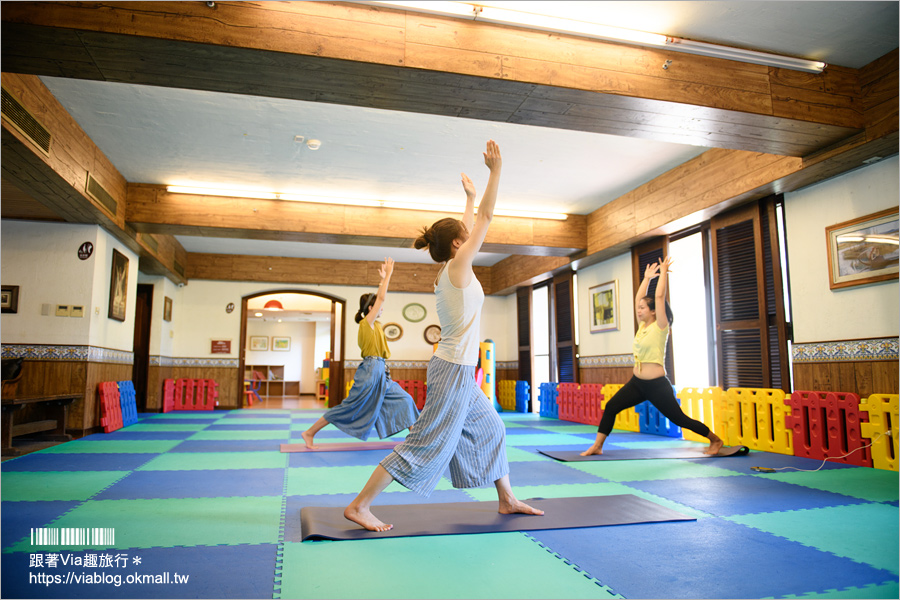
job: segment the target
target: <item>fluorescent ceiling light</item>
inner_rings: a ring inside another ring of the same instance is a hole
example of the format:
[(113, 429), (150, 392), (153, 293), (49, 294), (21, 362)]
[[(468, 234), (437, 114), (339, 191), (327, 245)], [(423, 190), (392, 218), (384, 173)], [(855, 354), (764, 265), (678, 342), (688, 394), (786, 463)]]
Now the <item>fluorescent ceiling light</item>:
[[(464, 211), (464, 207), (456, 205), (449, 205), (427, 204), (405, 201), (360, 199), (354, 198), (322, 196), (269, 192), (257, 192), (245, 190), (233, 190), (221, 188), (181, 186), (171, 185), (166, 187), (169, 193), (275, 200), (357, 206), (413, 210), (459, 214)], [(521, 210), (513, 209), (495, 208), (494, 215), (499, 216), (554, 220), (567, 220), (567, 214), (563, 213)]]
[(671, 36), (610, 26), (584, 21), (462, 2), (407, 2), (361, 1), (360, 4), (381, 5), (389, 7), (467, 19), (529, 28), (647, 46), (662, 47), (681, 52), (743, 62), (815, 73), (821, 73), (827, 66), (824, 62), (796, 58), (689, 40)]

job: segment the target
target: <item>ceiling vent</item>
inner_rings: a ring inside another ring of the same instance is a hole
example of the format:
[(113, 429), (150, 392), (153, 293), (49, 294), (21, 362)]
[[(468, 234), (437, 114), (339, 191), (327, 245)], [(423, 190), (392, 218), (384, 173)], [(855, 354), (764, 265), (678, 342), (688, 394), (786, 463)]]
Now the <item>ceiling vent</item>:
[(177, 261), (173, 261), (173, 268), (177, 274), (183, 277), (184, 277), (185, 273), (184, 267)]
[(117, 214), (117, 202), (88, 172), (87, 177), (85, 190), (88, 196), (98, 202), (114, 216)]
[(50, 132), (4, 88), (2, 88), (2, 116), (45, 155), (49, 156), (51, 137)]
[(155, 252), (159, 252), (159, 246), (158, 242), (154, 236), (150, 234), (142, 233), (140, 235), (140, 240), (143, 242)]

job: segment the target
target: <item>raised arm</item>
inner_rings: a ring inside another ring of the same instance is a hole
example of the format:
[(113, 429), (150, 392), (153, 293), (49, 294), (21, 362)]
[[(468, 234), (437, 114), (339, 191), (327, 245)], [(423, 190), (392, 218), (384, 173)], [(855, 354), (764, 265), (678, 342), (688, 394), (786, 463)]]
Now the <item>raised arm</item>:
[(388, 257), (379, 269), (379, 274), (382, 279), (376, 294), (376, 298), (369, 312), (365, 317), (370, 326), (373, 325), (382, 306), (386, 297), (393, 268), (394, 262), (392, 258)]
[(462, 220), (468, 231), (472, 231), (474, 224), (474, 202), (476, 194), (476, 189), (473, 182), (471, 180), (465, 173), (461, 173), (461, 178), (463, 187), (466, 194), (466, 204), (463, 218)]
[(658, 275), (659, 264), (655, 263), (646, 266), (643, 279), (636, 293), (634, 302), (635, 306), (635, 313), (637, 313), (639, 303), (648, 293), (650, 281)]
[(672, 257), (668, 256), (662, 262), (659, 267), (659, 279), (655, 293), (656, 318), (659, 329), (665, 329), (669, 324), (668, 317), (666, 313), (665, 307), (667, 288), (667, 279), (669, 270), (672, 263)]
[(490, 170), (489, 179), (467, 240), (460, 246), (450, 267), (449, 275), (452, 283), (458, 287), (465, 287), (474, 275), (472, 268), (472, 264), (484, 241), (489, 226), (492, 220), (494, 207), (496, 202), (502, 165), (502, 159), (498, 145), (492, 140), (488, 140), (484, 157), (485, 164)]

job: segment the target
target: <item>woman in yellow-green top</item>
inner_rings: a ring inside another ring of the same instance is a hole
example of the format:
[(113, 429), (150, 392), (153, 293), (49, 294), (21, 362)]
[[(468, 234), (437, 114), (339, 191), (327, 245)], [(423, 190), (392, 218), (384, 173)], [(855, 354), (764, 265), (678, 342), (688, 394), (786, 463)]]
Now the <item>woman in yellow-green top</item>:
[(330, 423), (345, 433), (365, 441), (373, 430), (383, 439), (410, 427), (416, 420), (419, 413), (411, 396), (392, 380), (385, 363), (390, 353), (381, 323), (376, 320), (381, 314), (394, 264), (393, 259), (387, 258), (379, 270), (382, 280), (376, 294), (363, 294), (360, 299), (360, 308), (354, 319), (359, 324), (358, 341), (364, 363), (356, 370), (353, 384), (348, 395), (341, 404), (330, 409), (307, 430), (301, 434), (307, 448), (317, 449), (313, 442), (315, 434)]
[[(647, 399), (668, 419), (673, 423), (709, 439), (710, 445), (705, 454), (716, 454), (723, 445), (723, 441), (703, 423), (687, 416), (682, 410), (675, 396), (673, 388), (666, 376), (664, 364), (669, 327), (673, 321), (672, 311), (665, 299), (668, 274), (672, 259), (668, 257), (660, 264), (654, 263), (646, 268), (643, 280), (635, 297), (636, 316), (640, 324), (633, 343), (634, 362), (633, 377), (609, 400), (603, 412), (595, 441), (592, 446), (580, 455), (602, 454), (603, 444), (612, 430), (616, 416), (621, 411), (634, 406)], [(651, 280), (659, 276), (655, 297), (647, 295)], [(656, 311), (658, 306), (664, 306), (663, 310)]]

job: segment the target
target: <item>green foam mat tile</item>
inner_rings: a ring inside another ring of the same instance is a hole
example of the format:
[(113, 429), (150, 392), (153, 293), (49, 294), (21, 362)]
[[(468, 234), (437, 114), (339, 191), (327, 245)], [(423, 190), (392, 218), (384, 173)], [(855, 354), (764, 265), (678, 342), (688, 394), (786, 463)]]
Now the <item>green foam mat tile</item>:
[(191, 431), (199, 431), (209, 426), (213, 421), (209, 423), (156, 423), (152, 422), (140, 422), (126, 427), (113, 433), (112, 435), (119, 432), (168, 432)]
[[(333, 542), (286, 543), (284, 548), (281, 590), (281, 598), (309, 599), (366, 598), (372, 599), (447, 598), (597, 599), (620, 598), (519, 532), (460, 536), (433, 536)], [(324, 578), (321, 574), (334, 571), (334, 564), (344, 564), (352, 569), (352, 576)], [(513, 572), (498, 572), (498, 564), (515, 565)]]
[(205, 441), (223, 441), (246, 440), (262, 440), (285, 441), (290, 438), (290, 431), (286, 428), (283, 430), (230, 430), (199, 431), (187, 439), (194, 441), (200, 440)]
[(152, 459), (137, 470), (165, 471), (170, 470), (219, 470), (240, 469), (285, 468), (287, 463), (287, 456), (276, 448), (271, 452), (190, 452), (165, 454)]
[(220, 421), (216, 423), (217, 426), (230, 425), (283, 425), (286, 432), (289, 429), (291, 424), (291, 419), (279, 418), (261, 418), (231, 418)]
[(119, 453), (140, 453), (159, 454), (167, 452), (179, 444), (183, 440), (127, 440), (105, 439), (98, 440), (94, 439), (80, 439), (41, 450), (41, 453), (60, 454), (73, 453), (104, 453), (108, 454)]
[(900, 584), (897, 582), (887, 582), (879, 585), (873, 584), (863, 587), (853, 587), (842, 590), (830, 590), (820, 593), (812, 593), (797, 595), (790, 595), (780, 596), (780, 598), (791, 599), (844, 599), (848, 600), (867, 599), (889, 599), (893, 600), (900, 597)]
[(141, 418), (150, 420), (157, 419), (207, 419), (211, 422), (223, 417), (228, 413), (226, 411), (202, 412), (195, 412), (187, 413), (179, 411), (178, 412), (141, 414)]
[(897, 507), (887, 504), (872, 503), (864, 504), (726, 517), (727, 519), (811, 547), (898, 574), (898, 562), (900, 558), (898, 551), (897, 535), (899, 523)]
[[(374, 466), (369, 465), (355, 466), (288, 468), (285, 494), (289, 496), (335, 494), (355, 494), (359, 493), (374, 471)], [(402, 485), (395, 481), (386, 488), (385, 492), (408, 491)], [(442, 477), (435, 489), (440, 490), (453, 489), (449, 481)], [(392, 504), (388, 499), (378, 501), (383, 504)]]
[(645, 459), (643, 460), (597, 461), (582, 461), (564, 463), (568, 466), (612, 481), (624, 482), (707, 477), (724, 477), (741, 475), (740, 473), (705, 464), (700, 464), (686, 460), (672, 459)]
[(898, 472), (862, 467), (853, 469), (829, 469), (812, 472), (801, 472), (788, 470), (773, 474), (766, 474), (760, 475), (776, 480), (815, 489), (832, 492), (875, 502), (898, 501)]
[[(709, 517), (707, 513), (655, 495), (614, 482), (608, 483), (604, 482), (583, 484), (561, 484), (534, 486), (516, 486), (515, 481), (511, 481), (514, 494), (518, 499), (526, 501), (530, 498), (557, 498), (601, 496), (631, 494), (695, 518)], [(497, 494), (495, 487), (468, 488), (464, 491), (477, 501), (497, 501)]]
[(507, 446), (506, 450), (508, 462), (542, 461), (552, 461), (554, 460), (536, 452), (535, 451), (511, 446)]
[(512, 446), (534, 448), (541, 448), (545, 446), (550, 446), (571, 445), (582, 446), (586, 449), (591, 446), (592, 440), (564, 434), (554, 433), (548, 433), (546, 434), (527, 434), (506, 436), (506, 442), (507, 446)]
[[(117, 549), (185, 546), (199, 546), (278, 543), (282, 504), (282, 496), (256, 497), (114, 500), (88, 501), (76, 507), (52, 523), (49, 527), (98, 527), (115, 528), (115, 545), (54, 546), (54, 550)], [(27, 539), (13, 547), (10, 551), (27, 551), (34, 549)]]
[(3, 501), (65, 501), (86, 500), (129, 474), (131, 471), (44, 471), (40, 472), (3, 472), (0, 481)]
[(597, 426), (572, 423), (571, 425), (542, 426), (540, 423), (536, 423), (530, 426), (550, 432), (559, 433), (576, 434), (591, 434), (596, 435), (597, 431)]

